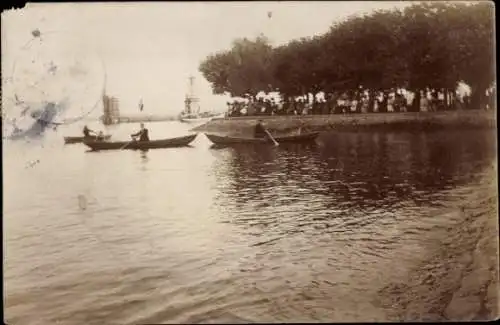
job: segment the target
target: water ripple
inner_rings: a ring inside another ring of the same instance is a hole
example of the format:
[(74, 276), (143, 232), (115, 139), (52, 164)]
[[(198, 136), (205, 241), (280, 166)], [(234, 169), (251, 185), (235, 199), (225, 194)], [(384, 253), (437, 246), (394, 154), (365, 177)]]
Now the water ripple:
[(321, 136), (321, 146), (259, 147), (210, 150), (201, 135), (192, 149), (151, 151), (144, 154), (125, 152), (84, 154), (81, 147), (63, 148), (54, 145), (42, 153), (41, 163), (28, 172), (16, 167), (15, 157), (24, 153), (23, 148), (12, 147), (4, 159), (4, 174), (5, 292), (6, 320), (11, 323), (35, 324), (40, 322), (70, 324), (213, 323), (324, 321), (386, 321), (386, 311), (372, 303), (385, 283), (403, 276), (433, 242), (433, 234), (459, 223), (462, 217), (456, 210), (470, 193), (482, 191), (483, 172), (496, 158), (494, 139), (489, 132), (473, 131), (450, 135), (442, 132), (424, 134), (386, 133), (334, 133)]

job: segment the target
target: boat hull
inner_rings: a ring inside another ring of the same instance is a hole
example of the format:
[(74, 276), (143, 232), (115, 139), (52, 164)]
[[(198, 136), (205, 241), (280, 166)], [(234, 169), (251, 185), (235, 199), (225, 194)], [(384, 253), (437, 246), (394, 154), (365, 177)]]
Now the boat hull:
[[(209, 134), (205, 133), (208, 139), (215, 144), (220, 145), (227, 145), (250, 144), (273, 144), (272, 140), (267, 137), (265, 138), (235, 137), (215, 135), (216, 134)], [(273, 138), (279, 143), (297, 143), (310, 142), (315, 140), (318, 136), (320, 132), (312, 132), (298, 135), (278, 136)]]
[[(95, 141), (97, 140), (97, 136), (91, 136), (86, 138), (84, 137), (64, 137), (64, 140), (65, 144), (72, 144), (79, 143), (83, 143), (85, 139)], [(109, 140), (111, 137), (111, 135), (104, 135), (104, 140)]]
[(145, 141), (125, 141), (115, 142), (93, 141), (84, 141), (84, 144), (90, 148), (95, 151), (104, 150), (142, 150), (157, 149), (179, 147), (188, 146), (196, 138), (197, 134), (192, 135), (168, 139)]

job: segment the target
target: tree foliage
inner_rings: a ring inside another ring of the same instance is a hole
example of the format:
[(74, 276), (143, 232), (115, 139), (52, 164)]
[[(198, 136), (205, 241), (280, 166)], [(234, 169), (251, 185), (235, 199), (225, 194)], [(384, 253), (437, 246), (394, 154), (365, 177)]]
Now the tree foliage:
[(229, 92), (234, 96), (242, 96), (249, 94), (254, 96), (262, 90), (271, 90), (269, 88), (272, 83), (271, 72), (271, 61), (273, 50), (266, 38), (262, 36), (253, 41), (246, 38), (238, 39), (233, 42), (231, 50), (212, 55), (202, 62), (200, 66), (200, 70), (204, 76), (213, 86), (214, 93), (221, 94), (225, 92)]
[(243, 39), (235, 41), (231, 49), (208, 57), (200, 64), (200, 71), (211, 84), (216, 95), (227, 91), (234, 96), (249, 94), (255, 95), (260, 91), (279, 90), (284, 96), (297, 96), (309, 93), (357, 90), (361, 87), (375, 91), (386, 91), (397, 88), (406, 88), (417, 92), (424, 89), (440, 89), (453, 90), (461, 79), (471, 86), (478, 100), (495, 79), (494, 22), (494, 8), (491, 2), (483, 2), (471, 4), (444, 2), (424, 2), (407, 7), (402, 10), (382, 10), (361, 16), (354, 16), (333, 25), (328, 32), (320, 36), (295, 40), (273, 49), (263, 36), (253, 40)]

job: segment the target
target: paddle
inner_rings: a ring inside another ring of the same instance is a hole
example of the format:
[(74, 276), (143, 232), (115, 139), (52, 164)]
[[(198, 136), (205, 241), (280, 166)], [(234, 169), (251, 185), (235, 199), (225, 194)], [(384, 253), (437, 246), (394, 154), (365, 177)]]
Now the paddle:
[(279, 144), (270, 133), (267, 129), (264, 129), (264, 130), (268, 136), (273, 142), (275, 146), (279, 146)]
[(132, 140), (131, 140), (121, 147), (119, 150), (123, 150), (125, 148), (131, 143), (135, 141), (136, 141), (135, 137), (132, 136)]

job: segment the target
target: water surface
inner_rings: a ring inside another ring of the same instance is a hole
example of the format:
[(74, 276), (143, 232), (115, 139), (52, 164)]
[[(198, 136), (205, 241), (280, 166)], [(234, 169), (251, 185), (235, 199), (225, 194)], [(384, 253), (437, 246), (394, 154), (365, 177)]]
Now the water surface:
[[(377, 303), (380, 288), (404, 276), (424, 255), (429, 245), (435, 244), (435, 234), (458, 221), (458, 215), (449, 212), (466, 203), (463, 198), (482, 189), (483, 171), (496, 160), (495, 136), (489, 131), (414, 133), (331, 133), (322, 135), (314, 145), (302, 145), (214, 149), (201, 133), (191, 147), (142, 152), (136, 151), (87, 152), (83, 145), (63, 146), (62, 135), (78, 135), (80, 126), (67, 126), (48, 133), (44, 139), (33, 143), (5, 143), (3, 155), (4, 177), (4, 248), (5, 320), (11, 324), (60, 323), (67, 324), (111, 324), (225, 322), (376, 321), (387, 319), (387, 312)], [(189, 127), (177, 122), (149, 123), (150, 137), (155, 138), (185, 135)], [(139, 125), (127, 124), (108, 129), (115, 140), (125, 140)]]

